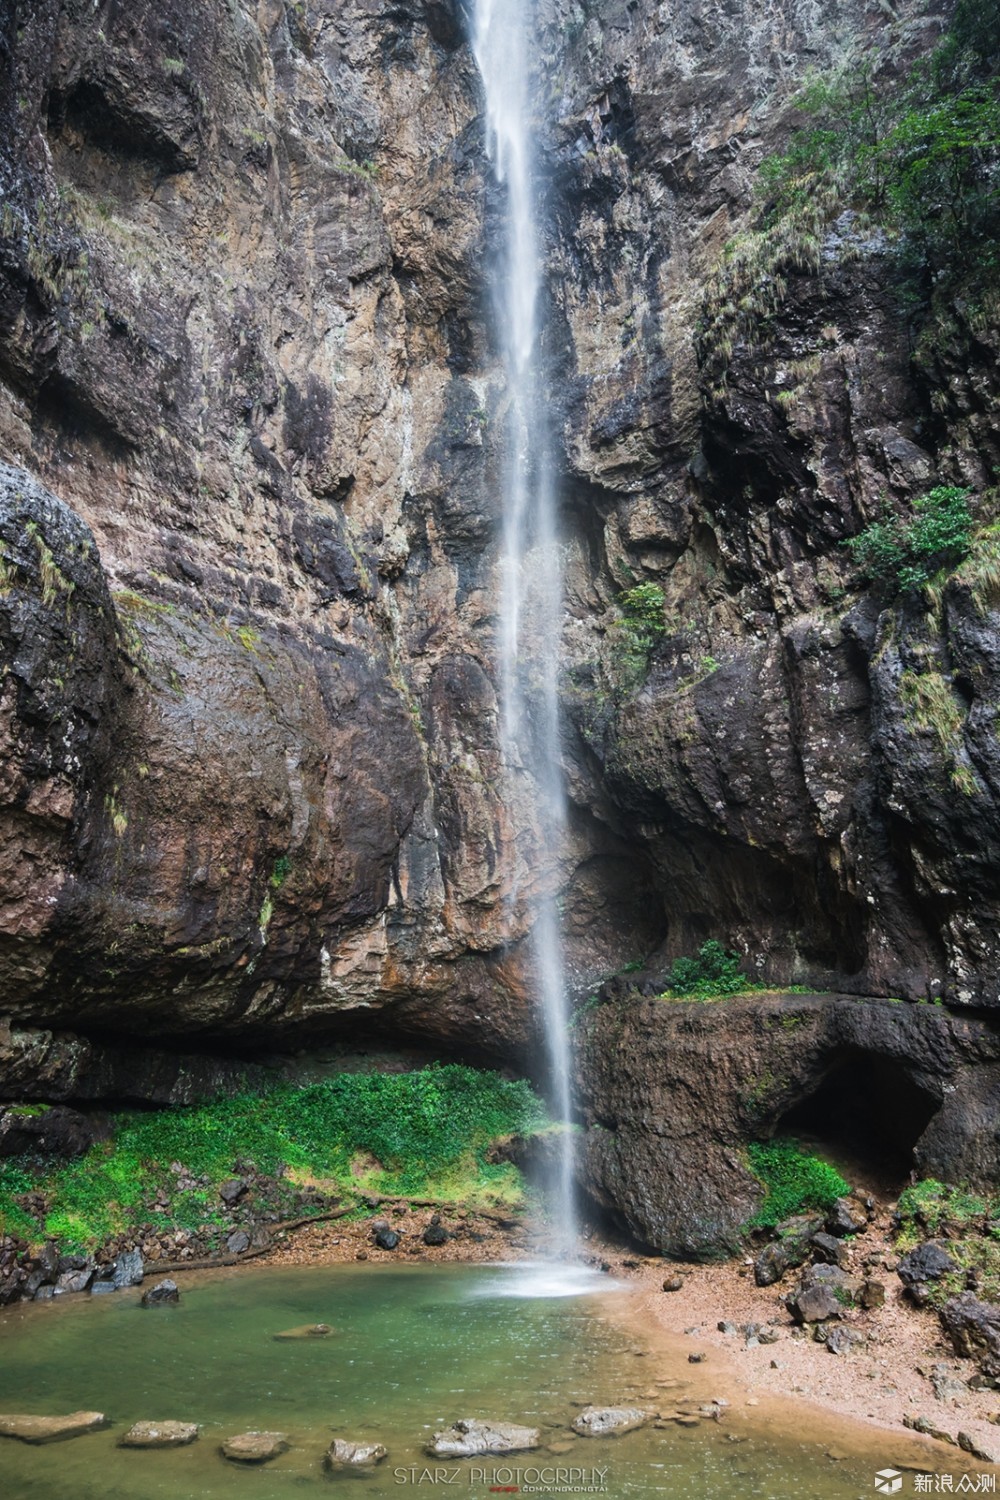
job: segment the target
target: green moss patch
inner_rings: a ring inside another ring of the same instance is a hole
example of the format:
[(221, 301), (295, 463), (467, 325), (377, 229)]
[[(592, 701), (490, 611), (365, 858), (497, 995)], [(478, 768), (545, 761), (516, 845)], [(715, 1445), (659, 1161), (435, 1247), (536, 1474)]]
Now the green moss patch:
[[(21, 1159), (0, 1163), (0, 1230), (34, 1242), (51, 1236), (67, 1247), (89, 1249), (143, 1225), (205, 1233), (225, 1226), (218, 1186), (236, 1173), (255, 1172), (271, 1179), (269, 1210), (289, 1212), (302, 1182), (320, 1183), (327, 1193), (365, 1192), (487, 1204), (520, 1202), (524, 1189), (516, 1167), (487, 1161), (490, 1144), (512, 1134), (533, 1132), (547, 1123), (543, 1107), (527, 1083), (452, 1064), (404, 1074), (343, 1074), (302, 1088), (282, 1083), (266, 1094), (244, 1094), (188, 1108), (118, 1114), (113, 1141), (95, 1146), (78, 1162), (40, 1164), (37, 1172)], [(166, 1211), (156, 1208), (157, 1193), (170, 1199)]]
[(850, 1186), (833, 1167), (818, 1157), (804, 1152), (796, 1141), (777, 1140), (765, 1143), (751, 1143), (747, 1148), (749, 1167), (767, 1190), (762, 1206), (748, 1223), (747, 1228), (772, 1228), (788, 1217), (807, 1211), (828, 1211), (837, 1199), (851, 1192)]

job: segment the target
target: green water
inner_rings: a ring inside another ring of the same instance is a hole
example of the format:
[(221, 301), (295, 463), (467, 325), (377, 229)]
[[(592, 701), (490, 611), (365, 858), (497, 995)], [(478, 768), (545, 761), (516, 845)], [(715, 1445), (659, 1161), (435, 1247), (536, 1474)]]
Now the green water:
[[(594, 1298), (527, 1299), (505, 1296), (514, 1273), (499, 1267), (341, 1267), (219, 1273), (184, 1286), (180, 1306), (142, 1310), (137, 1292), (9, 1309), (0, 1319), (0, 1410), (58, 1414), (77, 1409), (102, 1409), (114, 1424), (109, 1430), (42, 1448), (0, 1438), (0, 1500), (285, 1500), (308, 1495), (486, 1497), (493, 1486), (517, 1481), (502, 1470), (546, 1465), (585, 1470), (549, 1492), (592, 1494), (596, 1484), (612, 1500), (654, 1496), (674, 1500), (799, 1500), (850, 1500), (872, 1492), (871, 1465), (832, 1464), (820, 1448), (728, 1441), (726, 1422), (692, 1429), (644, 1430), (616, 1440), (577, 1439), (568, 1453), (542, 1453), (443, 1465), (422, 1455), (422, 1444), (434, 1430), (462, 1416), (491, 1417), (541, 1426), (544, 1444), (572, 1439), (573, 1401), (637, 1399), (657, 1372), (634, 1352), (634, 1339), (603, 1314)], [(153, 1452), (118, 1449), (115, 1437), (139, 1419), (202, 1422), (201, 1438), (189, 1448)], [(326, 1477), (321, 1459), (333, 1435), (382, 1441), (390, 1457), (372, 1476)], [(252, 1428), (284, 1431), (293, 1445), (288, 1453), (259, 1470), (234, 1466), (217, 1453), (222, 1438)], [(275, 1342), (274, 1332), (319, 1320), (335, 1326), (333, 1337), (308, 1342)]]

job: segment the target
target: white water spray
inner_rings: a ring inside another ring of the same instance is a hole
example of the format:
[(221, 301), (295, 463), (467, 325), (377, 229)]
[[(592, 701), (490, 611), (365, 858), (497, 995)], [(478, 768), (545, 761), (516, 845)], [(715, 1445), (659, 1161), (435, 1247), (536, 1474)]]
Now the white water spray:
[[(503, 353), (509, 400), (503, 499), (503, 544), (498, 652), (502, 698), (502, 742), (508, 777), (523, 778), (530, 789), (543, 857), (556, 858), (564, 842), (566, 814), (559, 750), (558, 659), (562, 614), (562, 575), (557, 516), (557, 499), (540, 354), (541, 267), (532, 144), (530, 0), (473, 0), (473, 51), (484, 83), (489, 151), (497, 179), (506, 188), (508, 208), (505, 238), (493, 266), (494, 315)], [(576, 1229), (568, 1015), (560, 924), (554, 897), (540, 897), (534, 934), (538, 981), (547, 1045), (553, 1108), (567, 1127), (560, 1135), (560, 1156), (553, 1214), (556, 1227), (554, 1251), (565, 1256), (576, 1248)]]

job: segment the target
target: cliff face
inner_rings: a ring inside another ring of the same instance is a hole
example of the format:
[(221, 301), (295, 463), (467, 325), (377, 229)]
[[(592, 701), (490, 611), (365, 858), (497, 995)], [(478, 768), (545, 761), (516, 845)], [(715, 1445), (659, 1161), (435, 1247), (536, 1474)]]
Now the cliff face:
[[(793, 82), (867, 40), (914, 56), (938, 34), (939, 21), (875, 4), (597, 4), (541, 0), (539, 131), (549, 217), (549, 361), (564, 463), (568, 597), (565, 749), (574, 813), (568, 849), (542, 850), (520, 771), (501, 781), (493, 652), (503, 391), (483, 296), (486, 258), (502, 209), (484, 158), (479, 94), (460, 7), (449, 0), (44, 1), (6, 6), (0, 53), (0, 452), (3, 823), (0, 961), (5, 1010), (15, 1021), (121, 1035), (256, 1042), (365, 1024), (509, 1056), (532, 1043), (528, 931), (539, 886), (561, 888), (572, 978), (581, 987), (650, 952), (678, 953), (713, 935), (741, 946), (766, 976), (917, 996), (932, 982), (957, 1001), (995, 1001), (998, 661), (989, 590), (956, 577), (932, 615), (882, 608), (859, 590), (841, 543), (881, 506), (939, 479), (982, 485), (995, 458), (993, 336), (956, 322), (951, 343), (918, 380), (878, 239), (833, 224), (819, 273), (791, 274), (767, 342), (732, 340), (724, 353), (697, 337), (720, 252), (748, 211), (756, 163), (785, 138)], [(645, 580), (664, 588), (668, 631), (645, 672), (624, 661), (618, 593)], [(912, 674), (944, 687), (948, 734), (913, 713)]]

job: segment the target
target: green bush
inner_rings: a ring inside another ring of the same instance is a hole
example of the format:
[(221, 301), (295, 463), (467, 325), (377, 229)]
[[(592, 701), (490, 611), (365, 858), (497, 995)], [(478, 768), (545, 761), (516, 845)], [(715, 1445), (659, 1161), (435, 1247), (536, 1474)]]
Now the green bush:
[(896, 591), (922, 588), (940, 569), (957, 567), (968, 555), (971, 547), (973, 524), (967, 488), (940, 485), (916, 500), (909, 520), (891, 513), (871, 524), (845, 544), (868, 579), (888, 585)]
[(796, 1142), (789, 1140), (775, 1140), (765, 1143), (753, 1143), (748, 1146), (747, 1155), (751, 1169), (767, 1190), (764, 1202), (747, 1227), (771, 1228), (790, 1216), (810, 1210), (825, 1211), (831, 1208), (836, 1199), (850, 1192), (850, 1186), (833, 1167), (816, 1156), (805, 1153)]
[(762, 985), (745, 974), (742, 970), (740, 956), (735, 952), (728, 951), (717, 940), (709, 940), (701, 946), (696, 957), (682, 957), (675, 960), (667, 977), (667, 987), (664, 993), (666, 998), (687, 998), (710, 999), (761, 989)]
[[(48, 1234), (69, 1246), (90, 1248), (140, 1222), (205, 1231), (221, 1223), (217, 1185), (236, 1171), (252, 1168), (269, 1176), (291, 1167), (293, 1176), (326, 1180), (332, 1187), (416, 1196), (473, 1196), (482, 1192), (516, 1196), (519, 1179), (513, 1167), (486, 1162), (487, 1147), (499, 1137), (536, 1130), (546, 1122), (543, 1107), (528, 1084), (453, 1064), (404, 1074), (343, 1074), (302, 1088), (283, 1083), (264, 1095), (245, 1094), (188, 1108), (117, 1115), (113, 1142), (95, 1146), (78, 1163), (52, 1164), (34, 1176), (17, 1160), (0, 1163), (0, 1226), (32, 1240)], [(30, 1219), (16, 1199), (31, 1190), (43, 1193), (48, 1207), (44, 1222)], [(159, 1218), (146, 1207), (161, 1185), (172, 1188), (170, 1215)], [(179, 1194), (169, 1165), (177, 1160), (201, 1185)], [(277, 1210), (293, 1196), (294, 1182), (278, 1190)]]

